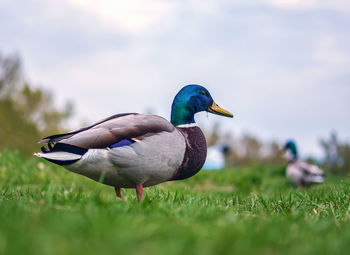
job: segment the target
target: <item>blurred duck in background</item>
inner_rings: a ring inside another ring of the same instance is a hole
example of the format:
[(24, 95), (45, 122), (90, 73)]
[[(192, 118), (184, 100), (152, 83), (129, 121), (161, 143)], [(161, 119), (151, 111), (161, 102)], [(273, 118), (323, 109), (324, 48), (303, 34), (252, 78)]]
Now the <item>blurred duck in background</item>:
[(321, 170), (318, 166), (309, 164), (300, 160), (298, 156), (298, 150), (296, 144), (293, 140), (290, 140), (285, 143), (284, 149), (288, 162), (286, 173), (287, 178), (299, 187), (308, 186), (317, 183), (323, 183), (326, 178), (323, 170)]
[(203, 167), (203, 170), (220, 170), (224, 168), (225, 166), (225, 159), (226, 155), (230, 152), (230, 149), (228, 145), (224, 144), (216, 144), (216, 145), (209, 147), (207, 153), (207, 157), (205, 163)]

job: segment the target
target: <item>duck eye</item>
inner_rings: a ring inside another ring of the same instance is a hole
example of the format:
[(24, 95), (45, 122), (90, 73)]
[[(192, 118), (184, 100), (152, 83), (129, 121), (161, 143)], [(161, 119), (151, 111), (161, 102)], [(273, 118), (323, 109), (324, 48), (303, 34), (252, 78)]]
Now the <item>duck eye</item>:
[(200, 91), (201, 96), (202, 95), (205, 95), (206, 97), (206, 92), (204, 90)]

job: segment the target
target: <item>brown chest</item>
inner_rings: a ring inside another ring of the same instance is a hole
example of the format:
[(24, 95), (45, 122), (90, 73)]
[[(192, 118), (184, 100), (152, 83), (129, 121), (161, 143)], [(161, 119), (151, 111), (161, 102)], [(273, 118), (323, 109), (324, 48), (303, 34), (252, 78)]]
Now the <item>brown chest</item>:
[(188, 178), (196, 174), (203, 166), (206, 159), (207, 152), (207, 148), (206, 141), (204, 135), (201, 130), (198, 126), (179, 128), (177, 129), (184, 134), (186, 141), (186, 148), (184, 158), (182, 163), (173, 176), (172, 180), (179, 180)]

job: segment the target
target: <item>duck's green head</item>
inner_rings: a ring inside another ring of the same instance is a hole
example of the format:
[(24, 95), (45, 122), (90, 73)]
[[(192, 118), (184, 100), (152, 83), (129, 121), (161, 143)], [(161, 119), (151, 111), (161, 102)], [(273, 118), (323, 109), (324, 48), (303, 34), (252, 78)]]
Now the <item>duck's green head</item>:
[(229, 112), (221, 108), (215, 103), (207, 89), (199, 85), (187, 85), (181, 89), (175, 97), (172, 106), (171, 119), (171, 123), (176, 126), (184, 124), (189, 124), (195, 122), (194, 118), (194, 114), (198, 112), (205, 111), (224, 116), (231, 117), (232, 119), (233, 115)]
[(298, 152), (296, 144), (293, 140), (288, 140), (285, 145), (284, 147), (285, 151), (290, 153), (292, 157), (293, 158), (297, 159), (298, 157)]

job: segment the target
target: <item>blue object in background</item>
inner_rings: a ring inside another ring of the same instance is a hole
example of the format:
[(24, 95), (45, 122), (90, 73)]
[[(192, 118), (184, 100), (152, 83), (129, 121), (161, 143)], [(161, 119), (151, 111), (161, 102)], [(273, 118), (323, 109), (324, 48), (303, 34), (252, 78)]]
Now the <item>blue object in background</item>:
[(205, 170), (220, 170), (224, 168), (225, 166), (225, 154), (228, 152), (229, 148), (228, 146), (224, 145), (216, 145), (208, 148), (206, 161), (202, 169)]

